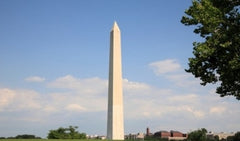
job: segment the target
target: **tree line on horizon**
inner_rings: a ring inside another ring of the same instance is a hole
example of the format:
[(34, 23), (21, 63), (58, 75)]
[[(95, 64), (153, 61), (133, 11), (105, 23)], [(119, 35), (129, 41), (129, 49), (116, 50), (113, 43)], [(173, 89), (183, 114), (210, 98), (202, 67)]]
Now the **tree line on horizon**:
[[(77, 126), (70, 126), (67, 128), (59, 127), (58, 129), (50, 130), (48, 134), (47, 139), (83, 139), (81, 140), (87, 139), (86, 133), (80, 133), (77, 131), (75, 130), (79, 127)], [(236, 134), (232, 136), (228, 136), (226, 139), (222, 139), (220, 140), (218, 136), (209, 136), (207, 135), (208, 131), (204, 128), (200, 128), (202, 129), (195, 130), (189, 133), (188, 134), (187, 139), (183, 140), (184, 141), (240, 141), (240, 131), (235, 133)], [(0, 139), (41, 139), (41, 137), (38, 137), (34, 135), (26, 134), (22, 134), (24, 135), (18, 135), (14, 137), (10, 137), (4, 138), (6, 137), (0, 137)], [(168, 141), (168, 139), (166, 138), (157, 137), (153, 136), (146, 136), (145, 135), (144, 140), (149, 141)], [(126, 141), (130, 141), (132, 140), (128, 140)], [(175, 140), (173, 141), (177, 141), (179, 140)]]
[[(208, 136), (207, 133), (208, 133), (207, 129), (203, 128), (201, 129), (195, 130), (189, 133), (188, 134), (187, 139), (181, 140), (182, 141), (240, 141), (240, 132), (235, 133), (235, 135), (231, 136), (229, 136), (225, 139), (219, 139), (219, 136), (215, 135), (217, 136)], [(152, 136), (147, 136), (143, 139), (146, 141), (169, 141), (168, 138), (164, 138)], [(181, 141), (179, 140), (175, 139), (173, 140), (169, 140), (171, 141)]]
[[(76, 129), (79, 127), (77, 126), (70, 126), (67, 128), (60, 127), (57, 129), (50, 130), (47, 136), (47, 139), (85, 139), (87, 138), (86, 133), (79, 133)], [(38, 137), (34, 135), (28, 134), (21, 134), (23, 135), (18, 135), (14, 137), (0, 137), (0, 139), (41, 139), (41, 137)]]
[(23, 135), (18, 135), (14, 137), (0, 137), (0, 139), (41, 139), (41, 137), (38, 137), (34, 135), (28, 134), (21, 134)]

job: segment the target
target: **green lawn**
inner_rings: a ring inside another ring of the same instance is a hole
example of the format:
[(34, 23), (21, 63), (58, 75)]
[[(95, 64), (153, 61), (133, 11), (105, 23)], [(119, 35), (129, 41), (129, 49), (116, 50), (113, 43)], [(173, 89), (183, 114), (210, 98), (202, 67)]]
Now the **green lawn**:
[(102, 141), (100, 140), (86, 139), (0, 139), (0, 141)]

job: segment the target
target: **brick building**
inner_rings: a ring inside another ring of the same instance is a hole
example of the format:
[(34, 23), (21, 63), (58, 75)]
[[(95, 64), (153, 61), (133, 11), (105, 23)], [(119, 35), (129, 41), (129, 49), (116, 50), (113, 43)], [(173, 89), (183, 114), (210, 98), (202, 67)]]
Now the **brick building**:
[(165, 131), (161, 131), (154, 133), (154, 137), (161, 138), (167, 138), (169, 140), (183, 140), (187, 138), (187, 134), (184, 134), (178, 131), (169, 131), (171, 132)]
[(178, 131), (170, 131), (171, 135), (171, 137), (187, 137), (187, 134), (184, 134)]
[(165, 138), (167, 138), (171, 136), (171, 133), (167, 131), (161, 131), (154, 133), (154, 137)]

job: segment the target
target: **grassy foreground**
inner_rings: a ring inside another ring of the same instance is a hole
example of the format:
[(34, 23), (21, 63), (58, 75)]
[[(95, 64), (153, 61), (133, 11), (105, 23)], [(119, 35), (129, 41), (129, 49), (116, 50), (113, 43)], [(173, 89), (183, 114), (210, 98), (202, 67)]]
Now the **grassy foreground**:
[(0, 139), (0, 141), (102, 141), (98, 139), (99, 140), (89, 139)]

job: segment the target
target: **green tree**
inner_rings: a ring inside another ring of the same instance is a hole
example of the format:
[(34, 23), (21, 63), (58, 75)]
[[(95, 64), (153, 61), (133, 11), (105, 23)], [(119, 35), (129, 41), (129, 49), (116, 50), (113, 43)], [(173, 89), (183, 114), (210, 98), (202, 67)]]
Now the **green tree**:
[(217, 135), (215, 136), (214, 137), (215, 141), (219, 141), (219, 136)]
[(79, 127), (76, 126), (72, 127), (74, 126), (69, 126), (69, 128), (63, 128), (61, 127), (55, 130), (50, 130), (47, 137), (49, 139), (86, 139), (86, 134), (84, 133), (80, 133), (77, 131), (75, 130)]
[(188, 134), (188, 136), (187, 141), (206, 141), (207, 139), (207, 135), (206, 137), (207, 130), (205, 128), (201, 128), (203, 129), (196, 130)]
[(193, 45), (194, 46), (193, 51), (194, 57), (189, 59), (189, 69), (186, 69), (187, 72), (192, 73), (196, 77), (201, 79), (201, 84), (205, 85), (208, 83), (214, 83), (219, 82), (219, 85), (216, 90), (216, 93), (220, 94), (221, 97), (226, 96), (234, 96), (240, 101), (240, 14), (239, 10), (240, 6), (240, 0), (193, 0), (191, 6), (185, 11), (186, 15), (182, 17), (181, 21), (184, 25), (188, 26), (193, 25), (196, 27), (193, 33), (199, 34), (205, 40), (202, 42), (194, 42)]
[(234, 141), (234, 136), (228, 136), (226, 140), (224, 141)]
[(234, 141), (240, 141), (240, 132), (239, 132), (235, 133), (235, 134), (233, 138)]
[(219, 137), (220, 136), (216, 135), (212, 137), (208, 137), (207, 135), (207, 140), (205, 141), (219, 141)]
[(40, 139), (40, 137), (36, 137), (35, 135), (24, 134), (22, 135), (18, 135), (14, 138), (19, 139)]
[(67, 139), (70, 137), (67, 137), (66, 129), (61, 127), (55, 130), (50, 130), (48, 134), (48, 137), (46, 138), (51, 139)]

